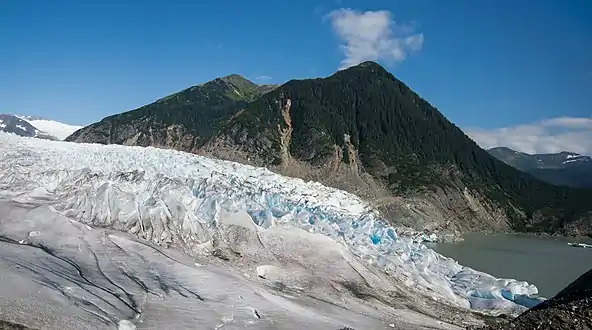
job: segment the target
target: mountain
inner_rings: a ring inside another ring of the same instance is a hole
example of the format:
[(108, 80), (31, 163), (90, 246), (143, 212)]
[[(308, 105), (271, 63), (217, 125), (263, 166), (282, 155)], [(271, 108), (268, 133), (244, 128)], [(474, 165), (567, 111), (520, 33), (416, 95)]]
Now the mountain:
[(488, 150), (489, 153), (500, 160), (522, 171), (530, 171), (536, 169), (560, 169), (569, 168), (573, 166), (579, 166), (583, 164), (590, 164), (592, 160), (590, 157), (571, 152), (564, 151), (559, 153), (545, 154), (529, 154), (520, 152), (504, 147), (496, 147)]
[[(228, 98), (228, 88), (207, 88), (213, 96), (204, 102), (202, 86), (229, 85), (219, 79), (174, 95), (134, 111), (111, 117), (78, 131), (66, 139), (71, 141), (163, 146), (266, 167), (283, 174), (316, 181), (355, 193), (369, 201), (392, 221), (420, 229), (474, 231), (500, 231), (513, 230), (571, 234), (592, 234), (590, 191), (552, 186), (521, 172), (497, 159), (481, 148), (432, 106), (375, 62), (366, 62), (321, 79), (293, 80), (266, 93), (252, 93), (250, 98), (238, 97)], [(185, 142), (179, 143), (172, 139), (163, 143), (163, 137), (172, 136)], [(199, 107), (182, 105), (194, 102), (200, 100)], [(152, 142), (149, 137), (160, 137)]]
[(489, 153), (500, 160), (520, 170), (528, 173), (542, 180), (555, 185), (575, 187), (578, 188), (592, 188), (592, 158), (571, 152), (564, 152), (552, 154), (527, 154), (503, 147), (498, 147), (487, 150)]
[(33, 137), (52, 140), (62, 140), (75, 131), (81, 128), (81, 126), (74, 126), (38, 117), (28, 116), (19, 116), (11, 114), (0, 114), (0, 131), (11, 133), (21, 136), (29, 137)]
[(100, 121), (74, 133), (65, 140), (69, 141), (146, 146), (157, 146), (189, 151), (194, 151), (217, 132), (234, 115), (240, 110), (246, 107), (249, 102), (254, 100), (265, 93), (278, 87), (274, 85), (258, 85), (238, 75), (233, 74), (225, 77), (219, 78), (201, 85), (194, 86), (169, 96), (160, 99), (153, 103), (128, 112), (107, 117)]
[(55, 140), (56, 138), (47, 133), (42, 131), (38, 129), (32, 125), (27, 121), (20, 118), (14, 115), (8, 114), (0, 114), (0, 131), (4, 132), (11, 133), (21, 136), (28, 137), (34, 137), (46, 139)]
[(74, 132), (83, 126), (71, 125), (52, 120), (39, 117), (31, 116), (17, 116), (21, 119), (26, 121), (33, 126), (39, 130), (44, 132), (58, 140), (63, 140)]

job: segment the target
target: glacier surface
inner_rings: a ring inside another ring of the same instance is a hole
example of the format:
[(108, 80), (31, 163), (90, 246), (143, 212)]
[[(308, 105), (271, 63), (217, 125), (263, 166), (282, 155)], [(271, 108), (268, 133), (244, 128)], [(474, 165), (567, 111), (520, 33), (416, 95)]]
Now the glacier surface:
[[(221, 246), (235, 244), (219, 234), (224, 214), (248, 213), (254, 228), (248, 229), (258, 235), (280, 228), (298, 228), (309, 233), (323, 235), (342, 246), (355, 257), (400, 282), (409, 290), (449, 305), (494, 314), (505, 313), (515, 315), (541, 301), (536, 286), (522, 281), (496, 278), (464, 266), (429, 249), (414, 237), (401, 234), (381, 218), (380, 214), (357, 196), (313, 182), (281, 176), (265, 169), (170, 150), (112, 145), (79, 144), (26, 138), (0, 133), (0, 198), (24, 204), (44, 202), (55, 212), (84, 224), (126, 232), (164, 247), (173, 247), (193, 256), (212, 254)], [(275, 274), (273, 266), (258, 265), (257, 274)]]
[[(317, 280), (312, 288), (302, 279), (306, 277), (298, 267), (284, 268), (279, 264), (257, 266), (258, 278), (246, 267), (244, 274), (215, 258), (198, 264), (192, 257), (173, 249), (165, 249), (129, 234), (104, 228), (92, 227), (67, 218), (51, 210), (49, 206), (0, 201), (0, 275), (0, 318), (39, 329), (83, 330), (88, 329), (259, 329), (340, 329), (347, 326), (357, 329), (461, 329), (456, 326), (396, 304), (400, 297), (386, 305), (379, 302), (368, 302), (342, 292), (333, 292)], [(324, 236), (275, 228), (256, 233), (269, 251), (286, 246), (320, 268), (316, 273), (317, 277), (326, 278), (333, 274), (353, 280), (357, 275), (354, 267), (370, 281), (374, 278), (333, 240)], [(227, 217), (222, 211), (219, 228), (243, 236), (247, 227), (256, 228), (247, 213)], [(340, 256), (342, 252), (350, 261), (350, 265)], [(236, 246), (247, 260), (247, 252)], [(261, 250), (255, 250), (256, 255), (266, 254)]]

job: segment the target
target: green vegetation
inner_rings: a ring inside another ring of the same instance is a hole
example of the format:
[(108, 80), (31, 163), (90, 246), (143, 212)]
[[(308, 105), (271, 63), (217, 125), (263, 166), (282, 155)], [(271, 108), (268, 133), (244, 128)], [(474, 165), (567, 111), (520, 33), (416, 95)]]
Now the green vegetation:
[[(269, 132), (269, 140), (274, 140), (278, 124), (285, 126), (276, 102), (291, 99), (291, 115), (293, 130), (290, 152), (297, 159), (314, 164), (322, 164), (333, 152), (333, 145), (344, 146), (344, 136), (349, 134), (351, 143), (357, 148), (362, 165), (370, 174), (385, 181), (394, 193), (401, 194), (420, 192), (431, 186), (455, 186), (462, 190), (461, 182), (480, 192), (503, 207), (517, 229), (523, 228), (528, 218), (538, 217), (555, 219), (541, 224), (543, 230), (553, 230), (567, 222), (585, 214), (592, 209), (592, 191), (573, 189), (549, 185), (517, 170), (496, 159), (478, 146), (457, 127), (448, 121), (441, 113), (376, 63), (368, 62), (336, 73), (325, 79), (315, 79), (289, 82), (252, 103), (247, 110), (231, 124), (233, 132), (246, 132), (253, 137), (261, 138), (262, 132)], [(270, 149), (253, 148), (251, 152), (258, 152), (263, 156), (277, 151), (277, 145)], [(519, 207), (526, 217), (515, 211), (510, 204)]]
[[(93, 126), (103, 125), (108, 132), (109, 141), (95, 141), (106, 143), (123, 143), (127, 136), (117, 134), (120, 128), (125, 128), (132, 125), (136, 133), (148, 135), (152, 132), (163, 130), (172, 125), (176, 125), (183, 128), (183, 133), (195, 138), (194, 146), (199, 146), (212, 136), (234, 115), (240, 110), (246, 107), (248, 103), (277, 86), (270, 85), (260, 86), (238, 75), (229, 75), (198, 86), (194, 86), (156, 101), (140, 108), (105, 118)], [(85, 130), (81, 130), (66, 139), (73, 142)]]
[[(293, 158), (317, 167), (324, 167), (335, 155), (335, 146), (342, 149), (344, 163), (350, 163), (347, 138), (357, 152), (361, 169), (383, 183), (396, 195), (418, 195), (441, 188), (461, 191), (467, 186), (505, 211), (515, 229), (554, 232), (575, 221), (590, 228), (592, 191), (554, 186), (547, 184), (500, 161), (478, 146), (436, 109), (375, 62), (366, 62), (323, 79), (293, 80), (281, 86), (259, 86), (237, 75), (232, 75), (190, 88), (133, 111), (110, 117), (77, 132), (67, 139), (73, 141), (107, 143), (133, 143), (137, 145), (149, 145), (162, 142), (167, 137), (176, 143), (178, 138), (192, 142), (168, 147), (191, 151), (198, 149), (211, 140), (223, 138), (230, 141), (250, 158), (257, 159), (257, 165), (279, 165), (282, 161), (281, 152), (280, 129), (287, 130), (286, 120), (291, 121), (292, 131), (285, 145)], [(181, 128), (179, 135), (171, 137), (167, 130), (172, 126)], [(130, 138), (138, 132), (149, 138), (143, 140)], [(287, 100), (291, 101), (287, 119), (281, 109), (286, 108)], [(82, 141), (76, 139), (83, 132), (88, 132)]]

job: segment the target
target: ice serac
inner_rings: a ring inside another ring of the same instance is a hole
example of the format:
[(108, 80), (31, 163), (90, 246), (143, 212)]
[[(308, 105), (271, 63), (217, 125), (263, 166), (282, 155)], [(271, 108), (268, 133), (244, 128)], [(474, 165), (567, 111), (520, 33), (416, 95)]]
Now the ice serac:
[[(253, 233), (273, 231), (277, 228), (298, 228), (325, 236), (345, 247), (357, 258), (405, 284), (410, 290), (456, 307), (468, 308), (492, 314), (517, 314), (541, 301), (534, 285), (510, 279), (499, 279), (460, 265), (456, 261), (439, 255), (412, 237), (397, 234), (397, 229), (388, 225), (372, 207), (354, 195), (316, 183), (281, 176), (264, 169), (163, 149), (46, 141), (0, 134), (0, 196), (24, 203), (35, 200), (44, 200), (59, 213), (83, 223), (124, 231), (163, 246), (175, 247), (193, 255), (220, 253), (240, 254), (234, 244), (229, 238), (245, 231), (220, 233), (230, 226), (253, 226)], [(261, 264), (257, 271), (264, 277), (284, 276), (271, 265)], [(229, 224), (224, 214), (245, 213), (243, 218)], [(256, 243), (262, 237), (254, 234), (251, 238), (241, 237), (236, 241)], [(286, 255), (292, 253), (286, 248)]]

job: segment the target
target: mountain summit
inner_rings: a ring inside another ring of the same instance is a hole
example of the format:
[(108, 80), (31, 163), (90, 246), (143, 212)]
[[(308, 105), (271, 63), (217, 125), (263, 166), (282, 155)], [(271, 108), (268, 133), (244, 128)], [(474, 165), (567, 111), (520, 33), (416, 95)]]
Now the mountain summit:
[(484, 230), (504, 231), (511, 229), (518, 230), (592, 234), (590, 192), (548, 185), (501, 162), (482, 149), (431, 105), (381, 66), (373, 62), (365, 62), (321, 79), (293, 80), (270, 91), (246, 95), (244, 88), (236, 93), (218, 87), (224, 78), (183, 91), (135, 111), (107, 118), (68, 137), (71, 141), (162, 146), (267, 167), (280, 173), (317, 181), (353, 192), (370, 201), (393, 221), (420, 229), (434, 229), (467, 231)]
[(191, 87), (182, 91), (160, 99), (150, 104), (128, 112), (107, 117), (102, 120), (76, 132), (67, 138), (67, 141), (89, 142), (107, 144), (116, 144), (165, 147), (188, 151), (194, 151), (217, 132), (229, 119), (255, 99), (278, 86), (270, 85), (258, 85), (238, 75), (233, 74)]

